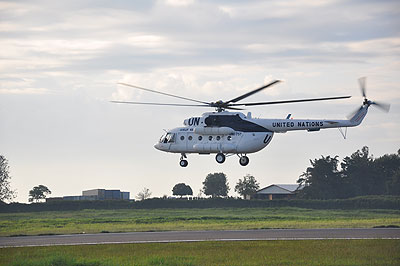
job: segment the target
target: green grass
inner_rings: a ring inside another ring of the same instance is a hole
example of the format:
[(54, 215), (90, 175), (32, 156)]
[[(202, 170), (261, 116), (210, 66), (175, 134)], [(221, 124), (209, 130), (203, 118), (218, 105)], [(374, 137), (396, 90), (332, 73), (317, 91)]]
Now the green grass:
[(6, 248), (0, 249), (0, 265), (94, 265), (202, 265), (400, 265), (400, 240), (299, 240), (297, 241), (252, 241), (218, 242), (163, 243), (135, 244), (103, 245), (63, 246), (40, 247)]
[(280, 208), (220, 208), (198, 209), (137, 209), (103, 210), (57, 211), (22, 213), (0, 213), (0, 236), (23, 235), (60, 234), (85, 233), (116, 232), (149, 231), (184, 230), (230, 230), (280, 228), (371, 228), (375, 226), (386, 226), (391, 225), (400, 226), (400, 210), (321, 210), (286, 207)]

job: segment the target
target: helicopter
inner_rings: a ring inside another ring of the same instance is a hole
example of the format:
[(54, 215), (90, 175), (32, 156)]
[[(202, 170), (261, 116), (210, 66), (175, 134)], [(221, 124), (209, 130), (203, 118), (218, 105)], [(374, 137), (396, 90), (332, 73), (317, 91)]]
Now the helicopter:
[[(114, 103), (166, 106), (193, 107), (208, 107), (215, 108), (215, 112), (207, 112), (199, 116), (190, 117), (184, 120), (184, 127), (178, 127), (165, 132), (154, 146), (159, 151), (182, 154), (178, 164), (182, 167), (188, 167), (187, 155), (192, 153), (201, 154), (216, 154), (215, 158), (218, 164), (223, 164), (228, 156), (237, 155), (241, 166), (247, 166), (250, 160), (247, 155), (262, 150), (270, 143), (275, 133), (285, 133), (289, 131), (304, 130), (311, 132), (320, 131), (321, 129), (338, 128), (346, 139), (347, 128), (360, 125), (367, 113), (371, 105), (378, 107), (384, 111), (388, 112), (391, 105), (368, 100), (366, 96), (366, 78), (362, 76), (359, 80), (361, 92), (364, 99), (361, 106), (344, 120), (308, 119), (292, 119), (290, 114), (284, 119), (253, 118), (250, 111), (246, 115), (240, 111), (245, 110), (241, 107), (305, 102), (334, 100), (351, 98), (351, 96), (344, 96), (261, 102), (239, 103), (238, 102), (252, 95), (281, 82), (280, 80), (275, 80), (242, 95), (227, 101), (206, 102), (124, 83), (117, 84), (196, 103), (197, 104), (185, 104), (125, 101), (110, 101)], [(344, 134), (342, 128), (346, 130)]]

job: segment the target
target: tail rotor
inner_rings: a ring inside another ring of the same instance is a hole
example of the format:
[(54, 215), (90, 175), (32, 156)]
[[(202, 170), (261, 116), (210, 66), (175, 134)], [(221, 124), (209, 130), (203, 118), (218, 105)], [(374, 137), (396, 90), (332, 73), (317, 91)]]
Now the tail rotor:
[(390, 108), (390, 104), (368, 100), (366, 94), (366, 77), (362, 77), (358, 79), (358, 80), (360, 87), (361, 93), (364, 99), (363, 104), (362, 106), (347, 116), (349, 119), (353, 117), (354, 117), (365, 105), (367, 108), (372, 105), (379, 108), (380, 109), (385, 112), (389, 112)]
[(363, 106), (364, 105), (369, 105), (367, 106), (373, 105), (377, 107), (386, 112), (389, 112), (390, 108), (390, 104), (380, 102), (372, 101), (368, 100), (366, 96), (366, 77), (361, 77), (360, 79), (359, 77), (360, 90), (361, 88), (362, 95), (364, 98)]

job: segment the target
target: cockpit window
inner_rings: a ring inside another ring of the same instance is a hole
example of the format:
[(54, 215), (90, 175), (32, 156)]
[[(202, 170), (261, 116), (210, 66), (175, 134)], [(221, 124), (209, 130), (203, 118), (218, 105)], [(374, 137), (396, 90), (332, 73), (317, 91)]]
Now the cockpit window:
[(162, 136), (160, 140), (160, 142), (165, 143), (171, 143), (175, 141), (175, 133), (167, 133), (167, 134)]
[(166, 134), (163, 134), (160, 138), (159, 142), (162, 143), (164, 141)]

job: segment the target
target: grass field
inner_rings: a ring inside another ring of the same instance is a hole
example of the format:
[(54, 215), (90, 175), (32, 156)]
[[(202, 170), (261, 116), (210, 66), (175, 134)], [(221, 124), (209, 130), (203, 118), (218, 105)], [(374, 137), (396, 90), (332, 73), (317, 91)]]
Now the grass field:
[(386, 226), (391, 225), (400, 226), (400, 210), (321, 210), (284, 207), (280, 208), (220, 208), (198, 209), (137, 209), (103, 210), (61, 211), (57, 211), (22, 213), (0, 213), (0, 236), (23, 235), (62, 234), (81, 233), (120, 232), (145, 231), (186, 230), (234, 230), (280, 228), (371, 228), (375, 226)]
[(0, 249), (0, 265), (38, 265), (42, 266), (51, 265), (99, 265), (226, 265), (400, 265), (400, 240), (301, 240), (297, 241), (252, 241), (218, 242), (165, 243), (137, 244), (67, 246), (10, 248)]

